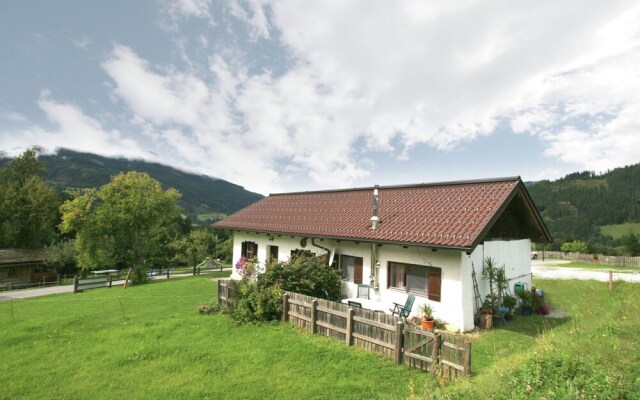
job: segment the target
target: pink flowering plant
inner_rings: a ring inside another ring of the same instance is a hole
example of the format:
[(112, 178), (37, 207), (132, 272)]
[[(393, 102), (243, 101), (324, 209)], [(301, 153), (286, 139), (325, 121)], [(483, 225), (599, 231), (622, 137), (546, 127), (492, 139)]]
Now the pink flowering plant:
[(242, 256), (235, 265), (236, 270), (241, 277), (248, 279), (252, 277), (256, 269), (257, 259), (254, 258), (248, 261), (245, 256)]

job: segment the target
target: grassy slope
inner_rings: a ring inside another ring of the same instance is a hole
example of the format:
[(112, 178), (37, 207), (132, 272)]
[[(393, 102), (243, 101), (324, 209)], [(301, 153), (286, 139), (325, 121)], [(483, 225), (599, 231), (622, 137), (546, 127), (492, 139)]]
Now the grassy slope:
[[(195, 304), (215, 298), (215, 284), (206, 277), (195, 277), (154, 283), (140, 287), (100, 289), (80, 294), (59, 295), (13, 302), (13, 320), (9, 301), (0, 302), (0, 371), (4, 383), (0, 398), (254, 398), (328, 398), (410, 398), (409, 384), (414, 382), (417, 398), (432, 398), (434, 379), (429, 375), (393, 364), (390, 359), (345, 346), (340, 342), (299, 332), (293, 326), (276, 324), (237, 326), (226, 315), (202, 316), (195, 312)], [(536, 376), (528, 376), (527, 363), (541, 355), (566, 355), (588, 368), (597, 368), (622, 379), (625, 387), (640, 386), (640, 285), (617, 283), (614, 293), (608, 293), (606, 284), (590, 281), (536, 281), (553, 305), (566, 311), (570, 316), (556, 321), (538, 316), (517, 318), (507, 325), (476, 335), (473, 347), (473, 378), (446, 384), (450, 398), (565, 398), (567, 393), (557, 390), (568, 379), (562, 365), (550, 368), (542, 381), (558, 376), (563, 380), (535, 386)], [(530, 378), (536, 389), (529, 395), (525, 390)], [(581, 373), (590, 379), (591, 370)], [(627, 392), (627, 398), (638, 398)]]
[(615, 239), (621, 238), (622, 236), (626, 235), (631, 231), (636, 235), (640, 234), (640, 223), (623, 223), (625, 224), (609, 225), (600, 226), (600, 230), (602, 234), (611, 236)]
[(236, 326), (226, 315), (202, 316), (195, 311), (196, 303), (214, 299), (216, 285), (205, 277), (197, 277), (158, 282), (138, 287), (101, 289), (78, 294), (59, 295), (13, 302), (13, 320), (9, 301), (0, 302), (0, 371), (3, 383), (0, 398), (106, 398), (184, 398), (203, 399), (284, 398), (388, 398), (407, 397), (409, 381), (422, 382), (427, 375), (393, 364), (390, 359), (345, 346), (341, 342), (300, 333), (291, 325)]

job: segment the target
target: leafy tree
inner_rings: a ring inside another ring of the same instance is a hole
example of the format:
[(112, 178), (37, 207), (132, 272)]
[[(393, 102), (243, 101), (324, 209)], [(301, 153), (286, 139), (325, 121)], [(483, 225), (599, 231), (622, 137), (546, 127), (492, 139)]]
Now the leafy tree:
[(66, 202), (61, 206), (62, 218), (60, 228), (63, 233), (76, 232), (75, 246), (78, 251), (78, 266), (83, 269), (89, 269), (95, 267), (110, 267), (143, 266), (146, 260), (152, 260), (154, 256), (161, 252), (159, 247), (167, 245), (179, 231), (179, 208), (176, 204), (181, 195), (174, 189), (163, 191), (159, 182), (153, 179), (147, 173), (129, 172), (114, 176), (110, 182), (99, 189), (89, 189), (82, 194)]
[(574, 240), (576, 241), (567, 242), (563, 243), (561, 247), (561, 251), (565, 252), (584, 253), (588, 253), (588, 247), (586, 243), (578, 240)]
[(55, 235), (55, 229), (60, 201), (54, 189), (45, 183), (42, 177), (46, 172), (42, 164), (38, 161), (35, 149), (30, 149), (0, 169), (0, 247), (37, 248), (51, 242)]
[(317, 257), (303, 253), (300, 253), (286, 262), (277, 261), (268, 265), (265, 272), (258, 279), (259, 283), (267, 287), (279, 285), (282, 289), (316, 297), (332, 299), (336, 300), (341, 298), (341, 273), (336, 269), (326, 265)]
[(640, 242), (637, 236), (630, 230), (628, 234), (623, 236), (622, 240), (624, 244), (625, 249), (630, 256), (636, 256), (640, 255)]
[(75, 247), (75, 242), (72, 238), (71, 240), (64, 240), (46, 247), (46, 258), (45, 262), (47, 266), (54, 268), (59, 273), (73, 273), (77, 268), (76, 261), (77, 255), (77, 251)]
[(212, 229), (202, 228), (193, 230), (186, 236), (177, 238), (171, 245), (175, 252), (175, 261), (180, 264), (186, 265), (194, 268), (206, 258), (213, 256), (218, 239), (215, 233)]
[(216, 246), (213, 256), (217, 259), (219, 259), (226, 263), (230, 263), (232, 261), (233, 247), (233, 237), (228, 231), (224, 230), (219, 230), (218, 236), (219, 242)]

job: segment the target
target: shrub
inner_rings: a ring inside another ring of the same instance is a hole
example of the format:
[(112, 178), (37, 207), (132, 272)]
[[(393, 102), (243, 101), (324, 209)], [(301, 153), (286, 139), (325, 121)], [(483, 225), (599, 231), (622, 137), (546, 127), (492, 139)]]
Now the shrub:
[(339, 299), (341, 292), (341, 274), (335, 269), (324, 264), (314, 256), (308, 255), (293, 256), (288, 262), (278, 262), (268, 265), (265, 272), (256, 276), (255, 261), (240, 260), (236, 266), (243, 279), (232, 283), (232, 288), (234, 295), (229, 308), (229, 313), (235, 320), (246, 323), (262, 321), (279, 320), (282, 315), (282, 290), (292, 291), (311, 296), (332, 299)]
[(272, 286), (278, 284), (284, 290), (291, 291), (311, 296), (333, 300), (339, 300), (341, 297), (341, 273), (336, 269), (326, 265), (314, 255), (301, 254), (291, 258), (288, 262), (276, 262), (267, 266), (265, 273), (259, 277), (259, 281), (265, 286)]
[(243, 279), (244, 280), (232, 282), (232, 288), (234, 295), (228, 311), (234, 320), (244, 323), (260, 322), (280, 319), (282, 314), (282, 294), (278, 285), (265, 287), (254, 281)]
[(141, 266), (137, 266), (132, 269), (130, 280), (131, 278), (131, 283), (132, 285), (136, 285), (143, 284), (148, 282), (148, 278), (147, 271), (146, 267)]

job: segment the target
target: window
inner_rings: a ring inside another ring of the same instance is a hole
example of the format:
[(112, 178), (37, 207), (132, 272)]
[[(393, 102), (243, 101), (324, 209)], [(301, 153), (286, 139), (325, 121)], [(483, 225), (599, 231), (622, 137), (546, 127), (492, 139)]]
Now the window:
[(358, 284), (362, 284), (363, 272), (363, 258), (344, 255), (340, 255), (340, 264), (342, 272), (342, 278), (348, 281)]
[(402, 290), (418, 294), (426, 294), (429, 300), (441, 301), (441, 268), (393, 262), (389, 262), (388, 267), (388, 287)]
[(278, 261), (278, 246), (268, 246), (268, 254), (269, 262), (274, 263), (272, 262)]
[(258, 246), (256, 243), (252, 242), (242, 242), (241, 252), (241, 256), (245, 257), (248, 260), (253, 259), (251, 258), (257, 257)]

